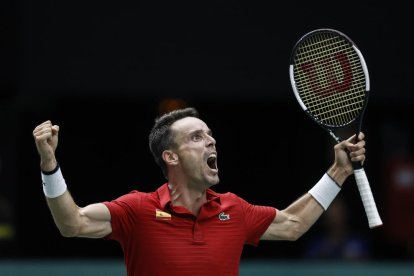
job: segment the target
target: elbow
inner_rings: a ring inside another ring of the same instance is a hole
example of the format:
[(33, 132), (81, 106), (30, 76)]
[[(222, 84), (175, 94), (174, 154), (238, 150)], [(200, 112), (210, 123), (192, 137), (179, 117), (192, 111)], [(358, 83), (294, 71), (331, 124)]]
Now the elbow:
[(62, 227), (58, 227), (60, 233), (62, 237), (68, 238), (77, 237), (79, 233), (78, 227), (70, 226), (60, 226)]
[(82, 222), (80, 218), (78, 217), (68, 217), (57, 220), (59, 219), (54, 218), (55, 224), (60, 232), (61, 236), (68, 238), (74, 237), (78, 237), (81, 233), (82, 229)]
[(286, 236), (286, 240), (291, 241), (296, 241), (304, 234), (298, 231), (293, 230), (288, 232)]
[(60, 231), (61, 236), (66, 238), (70, 238), (78, 236), (73, 232), (67, 231)]
[(297, 222), (295, 222), (293, 227), (290, 228), (287, 234), (287, 240), (292, 241), (296, 241), (300, 238), (306, 233), (309, 228), (305, 225), (301, 223)]

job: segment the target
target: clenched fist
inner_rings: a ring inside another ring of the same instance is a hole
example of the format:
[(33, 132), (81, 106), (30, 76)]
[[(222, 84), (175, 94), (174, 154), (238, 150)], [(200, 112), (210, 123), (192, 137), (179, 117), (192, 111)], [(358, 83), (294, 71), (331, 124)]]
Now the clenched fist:
[(38, 152), (41, 160), (40, 164), (42, 171), (51, 171), (56, 168), (57, 162), (55, 156), (55, 151), (57, 147), (58, 143), (58, 139), (59, 125), (52, 125), (52, 121), (48, 120), (37, 126), (33, 131), (33, 135)]

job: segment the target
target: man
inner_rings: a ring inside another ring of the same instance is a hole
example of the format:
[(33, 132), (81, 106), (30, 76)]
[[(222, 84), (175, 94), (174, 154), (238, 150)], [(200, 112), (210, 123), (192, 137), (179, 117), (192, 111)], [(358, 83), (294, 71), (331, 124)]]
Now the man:
[(238, 275), (241, 254), (244, 244), (258, 245), (259, 240), (296, 240), (310, 228), (334, 199), (345, 180), (353, 171), (350, 160), (363, 162), (365, 158), (365, 145), (364, 136), (361, 132), (358, 143), (352, 143), (354, 137), (335, 145), (335, 161), (327, 172), (313, 188), (282, 211), (273, 207), (252, 205), (233, 193), (216, 193), (210, 188), (219, 182), (217, 160), (216, 142), (209, 127), (200, 119), (197, 111), (193, 108), (186, 108), (167, 113), (157, 119), (149, 136), (150, 148), (157, 163), (161, 168), (168, 181), (151, 194), (133, 191), (112, 201), (92, 204), (85, 207), (78, 207), (69, 192), (55, 156), (55, 152), (58, 142), (59, 127), (48, 120), (36, 127), (33, 133), (40, 159), (44, 192), (55, 222), (63, 236), (113, 239), (118, 241), (123, 249), (125, 262), (128, 275)]

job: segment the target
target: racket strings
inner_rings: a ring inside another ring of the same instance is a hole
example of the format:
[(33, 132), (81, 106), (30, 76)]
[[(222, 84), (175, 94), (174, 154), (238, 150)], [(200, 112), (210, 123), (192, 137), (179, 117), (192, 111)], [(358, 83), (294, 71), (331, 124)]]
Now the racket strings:
[(347, 124), (354, 120), (359, 114), (363, 108), (366, 94), (365, 87), (365, 73), (360, 63), (360, 58), (350, 43), (342, 38), (338, 36), (330, 34), (324, 34), (320, 35), (316, 35), (310, 38), (298, 48), (294, 63), (301, 66), (294, 66), (294, 72), (300, 96), (304, 104), (310, 112), (324, 124), (339, 126)]

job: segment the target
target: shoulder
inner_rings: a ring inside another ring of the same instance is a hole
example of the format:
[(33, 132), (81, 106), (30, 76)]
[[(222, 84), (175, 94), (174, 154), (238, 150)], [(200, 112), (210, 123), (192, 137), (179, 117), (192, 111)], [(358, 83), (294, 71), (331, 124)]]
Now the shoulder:
[(219, 193), (213, 192), (213, 194), (219, 198), (222, 205), (238, 205), (243, 204), (248, 202), (236, 194), (231, 192)]
[(224, 199), (236, 201), (245, 200), (236, 194), (231, 192), (225, 192), (227, 193), (223, 193), (222, 192), (221, 197)]
[(108, 201), (102, 202), (110, 211), (112, 217), (125, 215), (128, 214), (137, 214), (141, 212), (144, 206), (152, 205), (157, 201), (154, 198), (154, 192), (142, 192), (135, 190), (129, 191), (129, 193), (122, 195), (115, 199)]
[(243, 201), (247, 201), (240, 196), (232, 192), (225, 192), (223, 193), (216, 193), (218, 194), (220, 198), (228, 200), (241, 201), (239, 200)]
[(139, 198), (147, 195), (147, 193), (138, 191), (139, 190), (132, 190), (130, 192), (120, 196), (114, 200), (119, 201), (127, 201), (133, 199)]
[(153, 197), (154, 192), (142, 192), (137, 190), (133, 190), (121, 196), (120, 196), (115, 199), (108, 202), (108, 203), (126, 205), (135, 205), (139, 204), (142, 200)]

